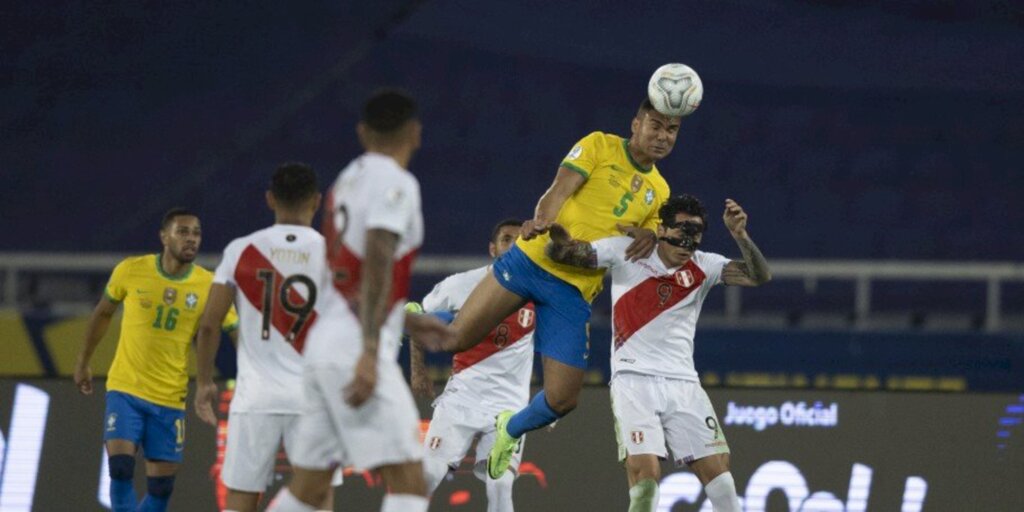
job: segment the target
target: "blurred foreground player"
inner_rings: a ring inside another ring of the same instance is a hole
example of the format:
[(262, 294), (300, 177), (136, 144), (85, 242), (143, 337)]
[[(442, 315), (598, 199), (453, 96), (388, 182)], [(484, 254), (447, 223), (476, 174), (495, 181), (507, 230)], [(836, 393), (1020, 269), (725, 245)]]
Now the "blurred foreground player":
[(330, 275), (323, 276), (316, 304), (319, 316), (309, 332), (304, 354), (304, 383), (305, 405), (299, 422), (296, 447), (290, 455), (295, 475), (287, 490), (281, 492), (270, 509), (279, 512), (312, 511), (328, 491), (332, 471), (340, 464), (379, 471), (389, 491), (381, 506), (384, 512), (426, 512), (428, 503), (421, 461), (418, 410), (396, 359), (404, 324), (410, 335), (422, 339), (433, 337), (434, 345), (450, 337), (450, 329), (431, 315), (405, 315), (404, 306), (408, 292), (412, 263), (423, 240), (423, 222), (418, 181), (406, 168), (420, 144), (421, 129), (413, 99), (398, 91), (384, 91), (374, 94), (365, 105), (356, 131), (366, 152), (351, 162), (340, 174), (327, 197), (324, 222)]
[[(183, 209), (173, 209), (164, 216), (160, 233), (163, 250), (160, 254), (126, 258), (116, 266), (101, 298), (90, 317), (84, 345), (76, 364), (74, 379), (80, 391), (88, 396), (93, 390), (89, 362), (119, 305), (125, 305), (116, 355), (108, 374), (104, 434), (109, 461), (111, 506), (115, 512), (166, 510), (180, 463), (185, 439), (185, 401), (188, 389), (187, 358), (213, 277), (209, 271), (193, 263), (201, 243), (201, 226), (197, 215)], [(146, 461), (147, 495), (138, 506), (133, 481), (136, 454), (141, 446)], [(224, 317), (221, 328), (234, 332), (238, 317), (232, 308)]]
[[(239, 312), (237, 381), (230, 407), (226, 450), (221, 478), (227, 488), (226, 511), (251, 512), (256, 510), (262, 493), (273, 480), (277, 453), (282, 442), (289, 455), (295, 445), (296, 425), (302, 405), (302, 353), (308, 330), (318, 316), (314, 306), (319, 291), (317, 285), (326, 269), (325, 243), (320, 233), (310, 227), (322, 200), (315, 172), (304, 164), (290, 163), (277, 167), (265, 199), (275, 217), (274, 225), (233, 241), (227, 246), (216, 270), (197, 336), (197, 389), (194, 408), (202, 420), (216, 427), (217, 421), (212, 404), (218, 390), (213, 380), (214, 360), (221, 340), (217, 330), (234, 303)], [(331, 510), (333, 493), (328, 493), (319, 508)], [(335, 477), (334, 485), (341, 485), (340, 470)]]
[(556, 221), (578, 239), (590, 241), (626, 233), (634, 238), (623, 254), (630, 259), (648, 256), (656, 245), (657, 208), (669, 195), (669, 187), (654, 164), (673, 150), (681, 119), (659, 114), (645, 98), (632, 121), (630, 139), (595, 131), (578, 142), (562, 161), (552, 185), (539, 200), (533, 219), (523, 225), (521, 240), (493, 265), (493, 270), (476, 287), (452, 325), (457, 331), (457, 342), (444, 348), (456, 351), (466, 350), (478, 343), (504, 319), (530, 301), (536, 308), (535, 344), (543, 359), (544, 388), (519, 412), (503, 411), (496, 419), (497, 437), (489, 458), (488, 471), (491, 478), (500, 478), (508, 468), (523, 433), (549, 425), (576, 408), (589, 353), (589, 332), (590, 304), (602, 287), (603, 269), (580, 268), (555, 262), (544, 254), (548, 228)]
[(677, 465), (688, 464), (701, 481), (716, 512), (740, 512), (740, 505), (729, 467), (729, 448), (711, 403), (698, 378), (693, 359), (695, 329), (704, 299), (714, 285), (758, 286), (771, 280), (767, 262), (746, 231), (747, 215), (738, 204), (727, 198), (723, 218), (744, 259), (731, 261), (720, 255), (697, 250), (706, 226), (705, 209), (698, 199), (687, 194), (669, 199), (660, 209), (659, 244), (654, 254), (632, 262), (622, 256), (632, 240), (624, 236), (589, 242), (572, 239), (561, 226), (551, 226), (551, 239), (546, 250), (555, 261), (584, 268), (609, 268), (612, 280), (613, 320), (611, 399), (616, 422), (620, 461), (624, 459), (630, 491), (630, 512), (653, 512), (658, 504), (659, 459), (667, 457), (666, 443)]
[[(474, 473), (485, 482), (489, 512), (513, 512), (512, 491), (522, 453), (522, 445), (513, 458), (508, 472), (495, 480), (486, 476), (486, 459), (495, 438), (494, 417), (503, 410), (524, 408), (528, 402), (533, 365), (533, 333), (535, 313), (531, 304), (527, 304), (496, 327), (485, 340), (468, 351), (457, 353), (453, 359), (453, 373), (440, 397), (435, 400), (433, 416), (424, 443), (425, 453), (424, 464), (428, 491), (433, 493), (451, 467), (457, 467), (477, 437)], [(422, 306), (427, 312), (457, 314), (469, 294), (480, 280), (491, 272), (491, 265), (452, 275), (437, 284), (423, 300)], [(492, 232), (488, 251), (493, 259), (510, 250), (518, 236), (522, 222), (515, 219), (507, 219), (496, 225)], [(433, 395), (432, 385), (423, 363), (423, 352), (413, 343), (411, 349), (411, 372), (413, 391), (422, 395)]]

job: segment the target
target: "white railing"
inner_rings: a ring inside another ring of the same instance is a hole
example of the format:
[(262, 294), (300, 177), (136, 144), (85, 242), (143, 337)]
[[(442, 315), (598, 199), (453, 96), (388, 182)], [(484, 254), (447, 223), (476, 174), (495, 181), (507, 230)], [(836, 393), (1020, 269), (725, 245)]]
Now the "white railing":
[[(984, 283), (986, 287), (985, 330), (994, 331), (1000, 329), (1002, 305), (1002, 285), (1007, 282), (1024, 282), (1024, 264), (1007, 262), (976, 262), (954, 263), (922, 261), (796, 260), (772, 260), (771, 265), (774, 279), (802, 279), (807, 289), (814, 289), (819, 280), (847, 280), (855, 282), (854, 303), (855, 321), (863, 321), (871, 313), (871, 288), (874, 281), (951, 281)], [(4, 276), (3, 305), (10, 307), (17, 304), (18, 280), (25, 274), (50, 272), (71, 273), (107, 273), (126, 255), (111, 253), (0, 253), (0, 272)], [(485, 265), (489, 260), (483, 257), (453, 256), (423, 256), (417, 260), (414, 272), (421, 275), (445, 275)], [(728, 319), (738, 319), (740, 315), (742, 287), (727, 287), (726, 292), (725, 312)], [(201, 254), (196, 261), (208, 268), (214, 268), (220, 256), (212, 254)]]

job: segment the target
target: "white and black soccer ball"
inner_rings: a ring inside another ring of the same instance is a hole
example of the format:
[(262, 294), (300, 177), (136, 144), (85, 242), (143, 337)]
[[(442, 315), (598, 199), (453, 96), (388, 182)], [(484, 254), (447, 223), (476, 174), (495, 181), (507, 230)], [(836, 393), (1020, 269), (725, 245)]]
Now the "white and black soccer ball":
[(674, 117), (681, 117), (690, 115), (699, 107), (703, 94), (703, 87), (700, 77), (693, 69), (686, 65), (678, 63), (670, 63), (659, 67), (652, 75), (649, 81), (648, 88), (649, 100), (657, 111), (663, 114)]

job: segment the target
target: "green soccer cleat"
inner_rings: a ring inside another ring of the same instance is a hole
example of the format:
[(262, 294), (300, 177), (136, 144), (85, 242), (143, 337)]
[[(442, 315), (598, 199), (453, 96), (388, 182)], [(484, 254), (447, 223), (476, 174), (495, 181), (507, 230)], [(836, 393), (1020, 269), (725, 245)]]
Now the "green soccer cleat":
[(499, 479), (508, 469), (514, 455), (518, 450), (519, 446), (519, 439), (509, 435), (506, 429), (507, 424), (513, 415), (513, 411), (507, 410), (497, 414), (495, 423), (496, 431), (496, 438), (487, 460), (488, 473), (491, 479)]

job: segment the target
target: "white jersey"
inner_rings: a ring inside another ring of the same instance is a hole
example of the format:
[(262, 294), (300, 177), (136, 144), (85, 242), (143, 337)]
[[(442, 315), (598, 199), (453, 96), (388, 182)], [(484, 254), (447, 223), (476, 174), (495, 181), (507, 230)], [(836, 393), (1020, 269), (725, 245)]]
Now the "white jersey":
[(328, 271), (323, 277), (323, 293), (318, 295), (317, 310), (322, 317), (332, 319), (312, 328), (305, 354), (307, 362), (340, 363), (344, 361), (353, 362), (362, 351), (362, 335), (357, 315), (361, 273), (366, 247), (367, 230), (379, 229), (397, 234), (399, 238), (394, 256), (391, 291), (387, 300), (388, 313), (380, 332), (379, 361), (396, 360), (400, 345), (404, 319), (404, 306), (409, 290), (412, 264), (423, 241), (423, 222), (419, 184), (415, 177), (390, 157), (375, 153), (365, 153), (351, 162), (341, 173), (329, 191), (325, 206), (324, 231), (327, 245)]
[[(496, 413), (508, 409), (518, 410), (526, 405), (529, 397), (533, 358), (533, 332), (535, 324), (535, 314), (532, 304), (527, 304), (492, 330), (484, 340), (469, 350), (455, 354), (453, 361), (453, 374), (446, 386), (442, 397)], [(422, 305), (426, 311), (442, 311), (457, 312), (477, 285), (491, 270), (490, 265), (453, 275), (437, 284), (423, 300)]]
[(633, 240), (628, 237), (613, 237), (591, 242), (597, 253), (598, 266), (608, 268), (611, 274), (613, 307), (612, 376), (624, 372), (695, 381), (699, 379), (693, 360), (695, 329), (703, 302), (712, 287), (721, 282), (722, 270), (730, 260), (722, 255), (697, 251), (687, 263), (677, 268), (667, 268), (655, 251), (647, 258), (633, 262), (625, 261), (625, 249)]
[(299, 413), (302, 388), (302, 354), (307, 335), (317, 316), (314, 306), (319, 290), (317, 284), (326, 269), (325, 245), (323, 237), (316, 230), (305, 226), (278, 224), (233, 241), (228, 245), (216, 270), (213, 282), (233, 287), (235, 291), (234, 301), (239, 317), (237, 386), (231, 404), (233, 412)]

